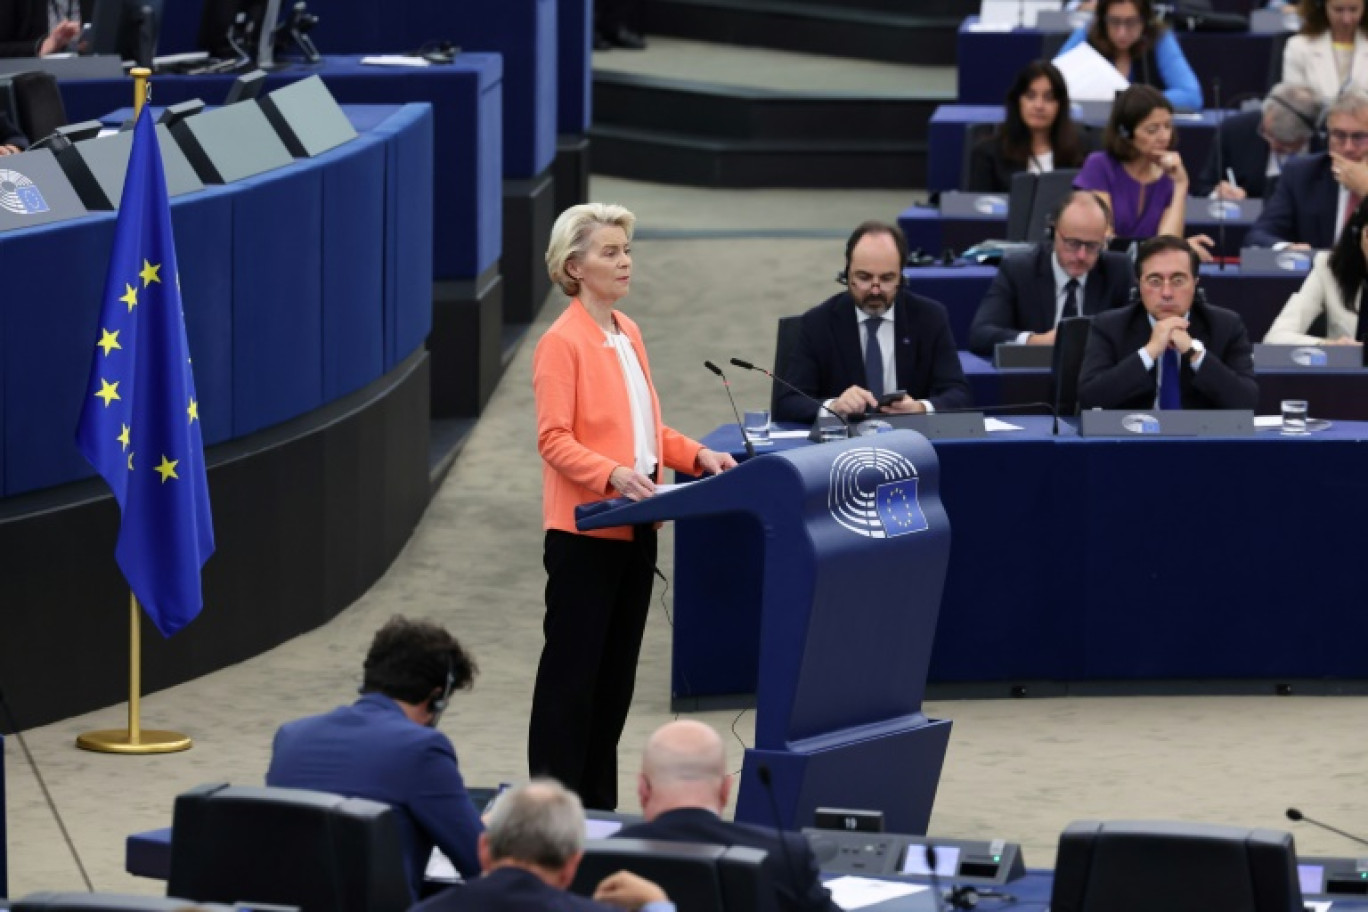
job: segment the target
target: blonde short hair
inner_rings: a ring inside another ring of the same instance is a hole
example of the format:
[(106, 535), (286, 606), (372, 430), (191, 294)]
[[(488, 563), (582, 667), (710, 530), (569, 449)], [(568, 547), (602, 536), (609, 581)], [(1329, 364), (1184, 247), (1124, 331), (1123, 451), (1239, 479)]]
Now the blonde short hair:
[(568, 297), (579, 294), (580, 282), (565, 271), (566, 263), (582, 257), (588, 251), (591, 238), (598, 228), (612, 226), (621, 228), (630, 242), (632, 237), (636, 218), (632, 212), (619, 204), (587, 203), (574, 206), (562, 212), (553, 225), (546, 254), (546, 262), (550, 278)]

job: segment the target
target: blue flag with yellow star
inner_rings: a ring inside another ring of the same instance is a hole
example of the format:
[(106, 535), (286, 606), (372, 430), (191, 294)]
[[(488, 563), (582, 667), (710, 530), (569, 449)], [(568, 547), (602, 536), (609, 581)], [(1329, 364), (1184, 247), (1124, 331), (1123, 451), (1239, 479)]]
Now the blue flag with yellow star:
[(161, 633), (169, 637), (193, 620), (202, 608), (200, 569), (215, 549), (200, 424), (184, 320), (168, 198), (156, 130), (146, 108), (137, 121), (117, 221), (91, 369), (76, 437), (80, 451), (109, 485), (123, 513), (115, 556), (132, 590)]

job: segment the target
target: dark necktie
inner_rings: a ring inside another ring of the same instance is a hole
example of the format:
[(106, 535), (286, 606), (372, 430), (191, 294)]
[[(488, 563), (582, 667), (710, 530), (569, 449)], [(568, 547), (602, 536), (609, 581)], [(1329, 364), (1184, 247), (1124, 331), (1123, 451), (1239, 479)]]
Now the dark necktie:
[(1161, 360), (1161, 376), (1159, 396), (1159, 407), (1163, 410), (1174, 410), (1181, 409), (1180, 369), (1178, 352), (1172, 348), (1166, 348)]
[(865, 322), (866, 333), (865, 362), (866, 379), (869, 391), (876, 399), (882, 396), (884, 392), (883, 385), (884, 365), (877, 334), (883, 318), (877, 317), (869, 317)]
[(1061, 312), (1060, 321), (1070, 318), (1079, 316), (1078, 303), (1077, 298), (1078, 280), (1071, 277), (1064, 287), (1066, 292), (1064, 305)]

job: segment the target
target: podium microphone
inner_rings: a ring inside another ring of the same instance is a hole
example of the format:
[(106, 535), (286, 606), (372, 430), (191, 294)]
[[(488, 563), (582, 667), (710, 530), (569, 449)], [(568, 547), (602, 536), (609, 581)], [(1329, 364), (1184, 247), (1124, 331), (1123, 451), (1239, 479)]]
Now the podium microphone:
[(849, 436), (850, 423), (847, 419), (830, 408), (822, 401), (812, 396), (770, 371), (746, 361), (736, 358), (731, 358), (730, 363), (736, 366), (747, 370), (760, 372), (775, 382), (796, 393), (816, 405), (819, 410), (824, 410), (838, 419), (847, 429), (847, 435)]
[(1368, 846), (1368, 840), (1354, 835), (1340, 829), (1305, 816), (1301, 811), (1295, 808), (1287, 808), (1286, 813), (1287, 818), (1295, 822), (1304, 821), (1316, 826), (1334, 833), (1358, 843)]
[(721, 369), (709, 360), (705, 360), (704, 366), (719, 377), (722, 381), (735, 416), (738, 428), (741, 432), (743, 441), (748, 457), (754, 458), (756, 454), (754, 447), (747, 434), (732, 394), (730, 390), (730, 385)]

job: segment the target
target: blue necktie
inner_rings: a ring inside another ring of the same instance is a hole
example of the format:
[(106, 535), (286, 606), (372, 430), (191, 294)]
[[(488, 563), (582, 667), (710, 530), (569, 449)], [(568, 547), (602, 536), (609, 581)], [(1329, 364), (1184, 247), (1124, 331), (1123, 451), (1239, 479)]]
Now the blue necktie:
[(879, 317), (870, 317), (864, 322), (867, 333), (865, 352), (865, 371), (869, 391), (876, 399), (882, 396), (884, 392), (883, 386), (884, 366), (881, 349), (877, 336), (878, 330), (883, 319)]
[(1177, 350), (1171, 348), (1166, 348), (1161, 360), (1161, 375), (1159, 397), (1159, 407), (1163, 410), (1174, 410), (1181, 409), (1180, 369)]

